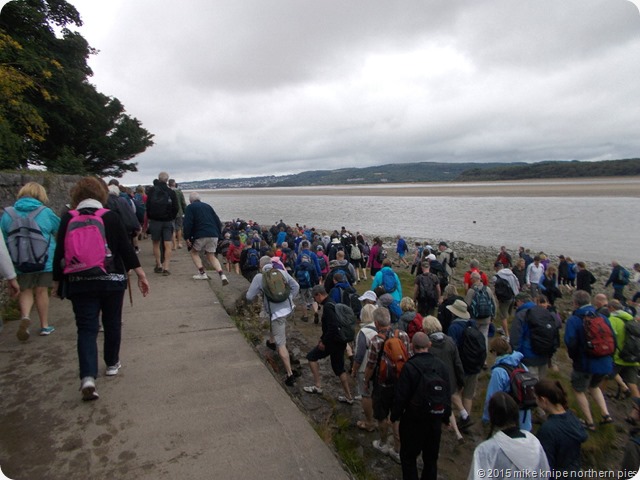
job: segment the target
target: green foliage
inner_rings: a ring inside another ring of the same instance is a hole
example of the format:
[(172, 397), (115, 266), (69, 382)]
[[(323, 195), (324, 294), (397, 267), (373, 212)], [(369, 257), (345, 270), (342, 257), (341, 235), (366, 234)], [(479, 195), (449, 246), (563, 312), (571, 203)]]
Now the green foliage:
[[(79, 14), (75, 8), (64, 0), (15, 0), (4, 7), (0, 16), (0, 90), (3, 94), (0, 101), (0, 168), (26, 168), (30, 165), (42, 165), (52, 172), (78, 174), (95, 174), (103, 176), (122, 176), (126, 171), (137, 171), (136, 164), (129, 160), (153, 145), (152, 136), (138, 120), (127, 115), (119, 100), (100, 93), (86, 80), (93, 74), (87, 63), (89, 55), (97, 53), (79, 33), (71, 31), (68, 26), (82, 26)], [(56, 36), (53, 26), (60, 28), (61, 37)]]

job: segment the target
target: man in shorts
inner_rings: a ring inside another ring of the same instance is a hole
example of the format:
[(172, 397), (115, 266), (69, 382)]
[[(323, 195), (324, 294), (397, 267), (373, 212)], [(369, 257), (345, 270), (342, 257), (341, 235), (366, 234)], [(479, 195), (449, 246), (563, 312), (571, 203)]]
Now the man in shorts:
[[(174, 220), (178, 212), (178, 202), (176, 194), (167, 184), (169, 177), (168, 172), (160, 172), (158, 176), (158, 181), (149, 191), (146, 206), (147, 215), (149, 220), (149, 230), (152, 238), (153, 248), (156, 264), (153, 272), (166, 276), (170, 275), (169, 267), (171, 256), (173, 242), (174, 228)], [(164, 248), (164, 257), (162, 256), (161, 247), (161, 241)]]
[(179, 189), (177, 184), (174, 179), (169, 179), (168, 184), (171, 189), (176, 193), (176, 197), (178, 202), (178, 212), (176, 218), (175, 216), (174, 225), (175, 229), (173, 241), (173, 249), (182, 249), (183, 227), (183, 221), (184, 213), (187, 207), (184, 196), (183, 192)]
[[(575, 290), (572, 296), (573, 304), (575, 311), (567, 320), (565, 330), (564, 341), (567, 347), (567, 351), (573, 363), (573, 369), (571, 375), (571, 384), (575, 394), (576, 400), (584, 416), (585, 426), (590, 431), (596, 430), (586, 393), (588, 391), (596, 404), (600, 408), (602, 416), (601, 425), (613, 422), (608, 410), (606, 402), (600, 385), (606, 376), (613, 371), (613, 356), (591, 357), (587, 356), (587, 348), (583, 323), (583, 318), (586, 314), (595, 315), (597, 311), (591, 303), (591, 297), (587, 292), (580, 290)], [(607, 325), (611, 328), (610, 321), (606, 319)]]
[(222, 286), (229, 283), (227, 278), (224, 274), (221, 265), (216, 256), (217, 243), (222, 231), (222, 225), (220, 220), (213, 208), (209, 205), (201, 201), (199, 193), (195, 192), (191, 192), (189, 196), (190, 205), (186, 207), (183, 225), (183, 232), (184, 238), (190, 251), (191, 257), (198, 271), (198, 273), (192, 277), (196, 280), (206, 280), (209, 278), (206, 273), (199, 253), (204, 252), (209, 262), (217, 272), (222, 282)]
[(323, 394), (318, 361), (324, 358), (330, 357), (332, 370), (339, 378), (345, 394), (337, 397), (339, 402), (353, 405), (354, 401), (350, 391), (349, 376), (345, 370), (344, 359), (346, 344), (340, 341), (338, 321), (334, 302), (329, 296), (323, 285), (315, 285), (311, 291), (313, 298), (322, 308), (322, 316), (321, 320), (322, 334), (319, 343), (306, 355), (314, 380), (314, 385), (303, 387), (304, 392), (315, 394)]

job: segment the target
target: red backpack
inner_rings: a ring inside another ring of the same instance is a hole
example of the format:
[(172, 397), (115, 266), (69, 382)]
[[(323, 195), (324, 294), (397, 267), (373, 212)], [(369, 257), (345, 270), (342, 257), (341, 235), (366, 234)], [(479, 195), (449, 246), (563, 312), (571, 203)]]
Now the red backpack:
[(586, 352), (587, 356), (596, 358), (613, 355), (615, 348), (615, 340), (613, 332), (611, 328), (608, 324), (604, 316), (597, 313), (588, 312), (582, 317), (585, 334), (586, 346)]

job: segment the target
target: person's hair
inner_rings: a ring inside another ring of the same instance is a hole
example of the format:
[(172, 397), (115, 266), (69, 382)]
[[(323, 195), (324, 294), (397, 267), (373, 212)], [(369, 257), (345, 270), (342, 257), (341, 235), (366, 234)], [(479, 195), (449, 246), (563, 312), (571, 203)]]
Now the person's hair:
[(443, 292), (443, 297), (447, 298), (448, 297), (453, 296), (457, 296), (458, 292), (456, 286), (452, 284), (448, 284), (445, 288)]
[(566, 263), (573, 262), (572, 258), (569, 256), (568, 256), (564, 259), (568, 262)]
[(472, 281), (477, 282), (481, 280), (481, 274), (475, 271), (471, 273), (470, 277)]
[(478, 260), (474, 258), (475, 259), (471, 259), (469, 264), (470, 268), (479, 268), (480, 263), (479, 262)]
[(345, 252), (342, 250), (338, 250), (336, 253), (336, 260), (343, 260), (345, 257)]
[(549, 301), (546, 295), (542, 294), (538, 294), (535, 298), (535, 301), (538, 305), (542, 303), (549, 303)]
[(189, 194), (189, 198), (190, 202), (194, 202), (195, 201), (200, 200), (200, 195), (199, 193), (194, 191)]
[(534, 263), (536, 261), (540, 261), (541, 259), (542, 258), (538, 255), (535, 255), (533, 261), (534, 259)]
[(387, 258), (385, 258), (382, 263), (382, 266), (385, 267), (390, 267), (392, 266), (392, 262), (391, 259)]
[(316, 285), (311, 289), (312, 296), (314, 296), (318, 294), (325, 295), (327, 295), (326, 289), (325, 289), (324, 285)]
[(308, 249), (310, 245), (309, 241), (305, 240), (300, 243), (302, 249)]
[(553, 265), (549, 265), (545, 271), (545, 274), (556, 274), (557, 272), (557, 268)]
[(509, 343), (505, 337), (499, 336), (495, 336), (491, 341), (489, 345), (490, 347), (490, 352), (494, 352), (497, 357), (502, 355), (511, 353), (512, 349)]
[(169, 174), (166, 172), (160, 172), (158, 175), (158, 180), (161, 182), (167, 183), (167, 182), (169, 178)]
[(400, 302), (400, 307), (403, 312), (410, 311), (415, 311), (416, 308), (415, 303), (411, 297), (404, 296)]
[(169, 186), (173, 187), (177, 185), (176, 184), (175, 179), (169, 179), (168, 182)]
[(143, 194), (145, 193), (145, 190), (143, 186), (142, 185), (138, 185), (135, 190), (137, 194), (138, 193)]
[(586, 263), (583, 261), (579, 261), (578, 263), (577, 261), (577, 266), (581, 268), (582, 269), (586, 269)]
[(388, 309), (384, 308), (376, 308), (373, 314), (373, 319), (375, 323), (382, 327), (390, 326), (390, 314)]
[(440, 322), (436, 317), (431, 315), (427, 315), (423, 320), (422, 328), (425, 333), (429, 335), (438, 332), (442, 332), (442, 326)]
[(94, 177), (83, 177), (73, 186), (70, 192), (71, 202), (72, 207), (76, 208), (78, 204), (84, 200), (90, 199), (94, 199), (105, 205), (109, 195), (106, 183), (101, 179)]
[(43, 203), (48, 203), (48, 197), (45, 188), (37, 182), (27, 182), (19, 191), (17, 197), (19, 198), (28, 197), (36, 199)]
[(419, 349), (429, 348), (432, 342), (426, 333), (422, 332), (416, 332), (412, 339), (412, 343), (414, 350)]
[(336, 272), (333, 276), (333, 279), (335, 283), (340, 283), (344, 281), (345, 281), (344, 274), (340, 272)]
[(561, 383), (557, 380), (545, 379), (540, 379), (533, 388), (537, 397), (544, 397), (548, 399), (551, 404), (560, 405), (565, 409), (569, 409), (567, 395)]
[(519, 427), (519, 409), (517, 404), (510, 394), (500, 391), (493, 394), (489, 401), (488, 410), (491, 428), (489, 434), (490, 438), (496, 428), (501, 430), (507, 427)]
[(623, 308), (621, 304), (618, 300), (614, 299), (610, 301), (609, 300), (608, 305), (612, 310), (617, 311), (622, 310)]
[(572, 297), (573, 302), (579, 307), (587, 305), (591, 303), (591, 298), (590, 294), (586, 291), (582, 290), (577, 290), (573, 292)]
[(362, 324), (366, 324), (370, 323), (374, 321), (374, 313), (377, 308), (377, 305), (371, 304), (366, 304), (361, 308), (360, 319)]
[(515, 301), (522, 301), (526, 303), (527, 302), (531, 301), (532, 299), (530, 294), (526, 292), (519, 292), (515, 297)]

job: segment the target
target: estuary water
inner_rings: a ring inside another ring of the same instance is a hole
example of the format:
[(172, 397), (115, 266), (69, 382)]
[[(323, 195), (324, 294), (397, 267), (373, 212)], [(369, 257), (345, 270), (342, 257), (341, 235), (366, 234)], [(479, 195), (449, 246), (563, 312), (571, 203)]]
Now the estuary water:
[(640, 261), (640, 197), (538, 196), (396, 196), (387, 192), (382, 195), (355, 196), (353, 190), (345, 194), (344, 187), (318, 192), (318, 188), (296, 187), (263, 194), (259, 191), (223, 190), (199, 190), (202, 200), (212, 205), (222, 221), (238, 218), (256, 221), (260, 224), (269, 226), (282, 219), (288, 224), (298, 223), (330, 231), (344, 226), (352, 232), (361, 231), (370, 237), (374, 235), (391, 236), (400, 234), (409, 239), (427, 240), (436, 244), (439, 240), (460, 241), (496, 248), (503, 244), (513, 252), (521, 245), (534, 251), (568, 255), (574, 259), (607, 263), (615, 258), (628, 267)]

